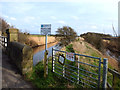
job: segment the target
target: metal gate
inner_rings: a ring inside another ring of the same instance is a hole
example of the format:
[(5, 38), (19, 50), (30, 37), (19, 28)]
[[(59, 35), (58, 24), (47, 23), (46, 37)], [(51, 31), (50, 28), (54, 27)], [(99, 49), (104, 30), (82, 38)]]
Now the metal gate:
[(81, 87), (90, 88), (106, 88), (107, 76), (107, 59), (102, 59), (98, 57), (89, 56), (80, 54), (73, 53), (69, 53), (67, 52), (54, 49), (52, 49), (52, 72), (56, 73), (56, 74), (61, 76), (68, 80), (81, 86)]

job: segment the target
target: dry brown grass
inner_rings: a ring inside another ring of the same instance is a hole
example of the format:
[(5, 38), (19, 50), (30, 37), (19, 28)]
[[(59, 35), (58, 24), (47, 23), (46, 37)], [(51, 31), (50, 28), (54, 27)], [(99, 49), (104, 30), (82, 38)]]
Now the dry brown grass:
[(114, 69), (120, 72), (119, 64), (118, 61), (113, 58), (110, 57), (106, 55), (103, 55), (105, 56), (103, 57), (108, 59), (109, 66), (110, 64), (113, 70)]
[[(102, 53), (98, 50), (92, 45), (88, 43), (83, 40), (78, 40), (80, 41), (75, 41), (69, 44), (73, 44), (73, 46), (75, 53), (83, 54), (88, 55), (90, 55), (91, 57), (92, 53), (96, 53), (99, 57), (104, 58), (108, 58), (108, 62), (109, 64), (112, 68), (113, 69), (117, 70), (118, 72), (119, 70), (119, 66), (117, 65), (119, 65), (118, 61), (113, 58), (111, 58), (111, 57), (106, 55)], [(61, 49), (64, 50), (65, 50), (65, 46), (64, 48)], [(78, 59), (78, 57), (75, 58)], [(87, 48), (86, 46), (87, 44)], [(105, 44), (106, 44), (106, 43), (105, 42)], [(116, 44), (115, 43), (115, 45), (116, 45)]]
[(110, 42), (105, 44), (105, 48), (109, 50), (117, 57), (119, 57), (120, 55), (120, 38), (115, 38), (117, 39), (110, 40)]
[(28, 45), (32, 47), (33, 46), (37, 45), (37, 44), (34, 40), (30, 39), (32, 40), (28, 39), (28, 36), (30, 36), (24, 33), (20, 32), (19, 32), (18, 35), (18, 42), (20, 42), (20, 43)]

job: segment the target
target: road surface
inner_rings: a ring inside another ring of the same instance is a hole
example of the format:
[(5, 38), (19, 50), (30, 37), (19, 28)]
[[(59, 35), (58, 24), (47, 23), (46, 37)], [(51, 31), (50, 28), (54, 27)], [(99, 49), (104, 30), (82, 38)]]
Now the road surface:
[(17, 69), (16, 68), (11, 62), (11, 61), (8, 57), (4, 52), (2, 53), (0, 49), (0, 59), (2, 56), (2, 62), (1, 60), (2, 64), (2, 88), (31, 88), (33, 87), (29, 84), (31, 83), (26, 82), (23, 78), (22, 75), (19, 74)]

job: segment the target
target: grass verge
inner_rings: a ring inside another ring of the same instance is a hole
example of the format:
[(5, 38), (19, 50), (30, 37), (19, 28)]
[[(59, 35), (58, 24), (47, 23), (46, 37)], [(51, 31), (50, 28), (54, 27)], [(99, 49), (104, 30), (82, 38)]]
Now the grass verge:
[(74, 88), (79, 87), (73, 83), (71, 83), (67, 80), (60, 76), (56, 74), (51, 71), (52, 69), (52, 62), (50, 59), (48, 63), (48, 67), (49, 71), (48, 69), (48, 74), (47, 78), (44, 78), (43, 74), (44, 76), (44, 67), (43, 62), (39, 62), (36, 66), (33, 67), (33, 71), (31, 76), (30, 76), (28, 80), (33, 83), (34, 86), (38, 88)]

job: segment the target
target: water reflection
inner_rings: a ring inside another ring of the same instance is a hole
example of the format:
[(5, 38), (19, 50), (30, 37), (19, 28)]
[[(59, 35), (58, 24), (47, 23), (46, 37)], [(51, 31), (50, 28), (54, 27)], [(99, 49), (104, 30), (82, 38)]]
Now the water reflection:
[[(45, 49), (45, 45), (40, 45), (39, 47), (33, 48), (33, 53), (36, 54), (36, 53)], [(51, 43), (47, 44), (47, 48), (48, 48), (57, 44), (59, 42), (53, 42), (55, 43)]]
[[(33, 59), (33, 65), (37, 65), (36, 64), (44, 59), (44, 54), (45, 50), (42, 50), (34, 54)], [(48, 57), (52, 56), (52, 48), (57, 49), (58, 49), (62, 48), (57, 45), (53, 45), (55, 46), (52, 46), (47, 49), (48, 51)], [(40, 50), (39, 47), (38, 49)], [(43, 47), (45, 47), (44, 45)]]

